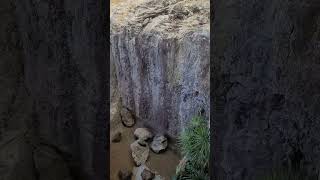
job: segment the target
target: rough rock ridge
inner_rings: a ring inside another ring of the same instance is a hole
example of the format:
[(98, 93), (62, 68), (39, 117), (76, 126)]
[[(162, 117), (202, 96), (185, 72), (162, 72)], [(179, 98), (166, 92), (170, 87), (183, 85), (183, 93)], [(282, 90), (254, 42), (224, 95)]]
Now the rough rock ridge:
[(112, 88), (118, 89), (124, 106), (132, 110), (139, 119), (147, 126), (160, 133), (175, 136), (182, 130), (186, 123), (195, 115), (200, 112), (209, 117), (209, 42), (209, 1), (203, 0), (199, 1), (191, 0), (177, 0), (169, 1), (165, 0), (155, 1), (135, 1), (129, 0), (111, 7), (111, 64), (113, 64), (115, 74), (111, 76), (116, 78), (116, 82)]

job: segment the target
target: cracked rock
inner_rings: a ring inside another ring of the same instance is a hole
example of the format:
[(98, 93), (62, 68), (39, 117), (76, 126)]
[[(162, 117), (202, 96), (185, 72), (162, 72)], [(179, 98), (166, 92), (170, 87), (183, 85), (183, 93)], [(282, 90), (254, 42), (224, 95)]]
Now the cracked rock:
[(162, 135), (159, 135), (154, 137), (152, 142), (151, 144), (151, 148), (153, 152), (158, 153), (165, 151), (168, 145), (168, 142), (166, 137)]
[(134, 136), (139, 139), (145, 141), (153, 137), (152, 133), (146, 128), (137, 128), (134, 133)]
[(137, 167), (138, 166), (139, 166), (145, 163), (147, 160), (149, 156), (149, 148), (148, 144), (145, 144), (145, 146), (143, 146), (139, 144), (139, 140), (138, 140), (134, 142), (130, 145), (130, 147), (132, 154), (133, 159)]
[(121, 111), (121, 120), (122, 124), (126, 127), (130, 127), (134, 126), (135, 122), (135, 119), (132, 112), (128, 109), (124, 107), (123, 107)]

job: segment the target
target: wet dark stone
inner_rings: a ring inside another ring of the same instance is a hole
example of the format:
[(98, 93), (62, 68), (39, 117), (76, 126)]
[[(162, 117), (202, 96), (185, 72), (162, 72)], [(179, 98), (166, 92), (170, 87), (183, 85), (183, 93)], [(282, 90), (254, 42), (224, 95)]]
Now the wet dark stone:
[(155, 173), (151, 172), (150, 170), (144, 169), (142, 173), (141, 174), (142, 179), (145, 180), (151, 180), (155, 177)]
[(112, 142), (116, 143), (121, 141), (122, 137), (122, 136), (121, 132), (116, 132), (112, 137)]
[(120, 171), (119, 169), (118, 175), (119, 179), (122, 180), (131, 180), (132, 172), (130, 170), (126, 169), (121, 169)]

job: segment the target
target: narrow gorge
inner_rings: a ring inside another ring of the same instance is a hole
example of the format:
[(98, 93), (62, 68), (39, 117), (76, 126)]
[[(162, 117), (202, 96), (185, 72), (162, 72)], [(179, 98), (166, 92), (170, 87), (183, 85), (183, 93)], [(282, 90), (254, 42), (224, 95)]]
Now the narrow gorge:
[[(209, 90), (210, 56), (210, 4), (209, 0), (176, 0), (170, 1), (164, 0), (156, 1), (140, 0), (136, 1), (125, 0), (121, 1), (112, 1), (111, 6), (110, 64), (111, 80), (111, 134), (119, 133), (123, 135), (120, 143), (111, 143), (111, 173), (111, 179), (116, 179), (117, 173), (121, 168), (133, 168), (130, 145), (134, 140), (135, 128), (146, 128), (154, 135), (162, 135), (168, 139), (168, 150), (160, 154), (151, 152), (146, 163), (148, 167), (157, 172), (165, 179), (170, 179), (175, 173), (176, 167), (181, 159), (179, 149), (176, 144), (177, 138), (186, 127), (194, 116), (201, 115), (208, 121), (210, 110)], [(129, 128), (124, 126), (129, 117), (125, 114), (131, 114), (133, 119), (131, 123), (133, 127)]]

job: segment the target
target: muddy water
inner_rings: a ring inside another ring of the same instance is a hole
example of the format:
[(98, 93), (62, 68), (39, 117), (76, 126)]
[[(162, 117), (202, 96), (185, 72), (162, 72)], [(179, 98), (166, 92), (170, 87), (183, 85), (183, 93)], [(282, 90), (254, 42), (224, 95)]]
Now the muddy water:
[[(118, 180), (117, 174), (120, 169), (125, 168), (132, 170), (134, 166), (134, 163), (131, 155), (130, 148), (130, 144), (135, 141), (133, 133), (135, 128), (131, 128), (119, 127), (118, 130), (122, 132), (122, 140), (118, 143), (111, 143), (110, 159), (110, 170), (111, 180)], [(146, 164), (150, 169), (159, 173), (163, 177), (167, 180), (170, 180), (175, 173), (176, 166), (178, 165), (180, 158), (173, 150), (168, 150), (160, 154), (156, 154), (150, 151), (149, 158)]]

